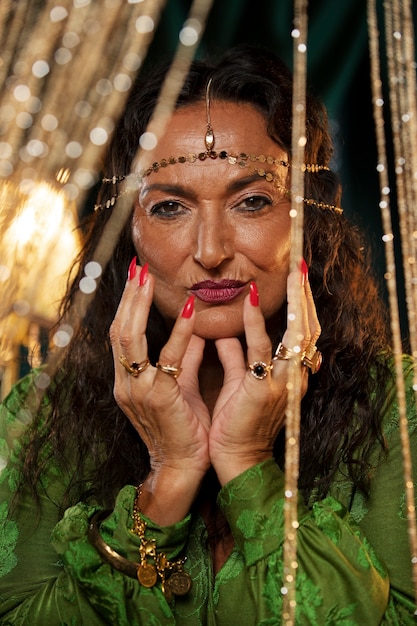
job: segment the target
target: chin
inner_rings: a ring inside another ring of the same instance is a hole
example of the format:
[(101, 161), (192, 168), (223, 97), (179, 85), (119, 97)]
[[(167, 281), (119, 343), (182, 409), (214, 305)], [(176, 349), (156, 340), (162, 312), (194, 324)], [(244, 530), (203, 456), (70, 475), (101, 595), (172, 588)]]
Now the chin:
[(221, 314), (220, 315), (212, 309), (203, 315), (197, 315), (194, 327), (194, 334), (206, 340), (214, 340), (223, 338), (240, 337), (244, 335), (243, 315), (242, 314), (234, 316)]

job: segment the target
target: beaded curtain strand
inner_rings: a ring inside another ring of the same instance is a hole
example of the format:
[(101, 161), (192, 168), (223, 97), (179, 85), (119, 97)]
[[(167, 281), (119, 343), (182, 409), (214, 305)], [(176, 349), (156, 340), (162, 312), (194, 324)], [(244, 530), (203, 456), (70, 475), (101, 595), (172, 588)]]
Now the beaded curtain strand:
[(64, 181), (67, 193), (81, 206), (85, 195), (97, 179), (101, 155), (126, 99), (133, 80), (143, 61), (153, 37), (165, 0), (146, 0), (141, 3), (129, 3), (122, 0), (106, 0), (102, 3), (63, 0), (58, 4), (53, 0), (15, 3), (0, 14), (0, 30), (3, 34), (0, 69), (0, 79), (5, 87), (0, 94), (0, 107), (2, 146), (0, 157), (0, 176), (11, 179), (18, 185), (23, 181), (54, 180), (58, 170), (67, 170), (69, 177)]
[[(415, 327), (416, 304), (415, 297), (415, 289), (410, 289), (415, 271), (415, 256), (412, 249), (412, 239), (408, 238), (408, 233), (414, 230), (413, 224), (414, 220), (412, 208), (415, 204), (414, 191), (411, 184), (410, 172), (412, 149), (410, 149), (410, 138), (416, 136), (411, 124), (412, 120), (407, 114), (406, 121), (409, 132), (403, 133), (402, 128), (401, 111), (407, 111), (407, 87), (409, 80), (404, 73), (405, 67), (401, 60), (404, 55), (401, 44), (405, 40), (401, 16), (387, 4), (385, 10), (385, 24), (388, 76), (390, 93), (391, 125), (393, 142), (397, 198), (405, 284), (408, 321), (410, 328)], [(415, 332), (411, 332), (410, 336), (412, 353), (416, 356)]]
[[(402, 364), (402, 345), (397, 290), (396, 269), (392, 220), (390, 209), (390, 192), (388, 172), (388, 164), (384, 124), (383, 107), (384, 103), (380, 68), (379, 35), (375, 0), (369, 0), (367, 8), (373, 106), (378, 157), (377, 169), (379, 173), (380, 187), (380, 205), (384, 236), (386, 263), (387, 271), (385, 275), (389, 300), (398, 401), (400, 421), (399, 425), (402, 448), (408, 524), (415, 596), (417, 603), (417, 543), (414, 490), (406, 408), (405, 387)], [(409, 133), (409, 127), (402, 128), (400, 122), (401, 106), (406, 100), (398, 95), (400, 90), (399, 84), (404, 80), (404, 74), (400, 79), (401, 66), (404, 61), (403, 52), (397, 48), (394, 53), (394, 48), (391, 44), (391, 37), (397, 38), (401, 31), (391, 29), (394, 23), (391, 3), (386, 3), (386, 34), (388, 57), (389, 85), (389, 93), (393, 116), (392, 121), (396, 162), (397, 187), (400, 211), (400, 227), (402, 238), (403, 250), (409, 251), (407, 228), (403, 225), (407, 217), (406, 200), (407, 196), (404, 172), (406, 171), (404, 164), (405, 156), (409, 157), (413, 148), (411, 142), (399, 136)], [(407, 153), (400, 156), (403, 145), (408, 145)], [(411, 213), (415, 204), (407, 207)], [(408, 278), (409, 274), (405, 264), (405, 273)]]
[[(301, 393), (301, 364), (290, 360), (288, 370), (289, 374), (287, 386), (288, 395), (286, 418), (284, 527), (283, 563), (284, 571), (284, 579), (281, 591), (283, 595), (283, 623), (287, 626), (295, 625), (296, 604), (297, 543), (298, 511), (299, 444)], [(293, 118), (292, 141), (291, 210), (291, 244), (290, 267), (292, 271), (300, 269), (300, 262), (303, 256), (304, 190), (304, 173), (301, 166), (305, 161), (304, 155), (306, 140), (305, 122), (306, 118), (306, 109), (307, 5), (307, 0), (294, 0), (293, 49), (294, 68), (292, 118)], [(302, 331), (302, 320), (298, 313), (301, 309), (301, 293), (292, 311), (288, 313), (289, 347), (296, 353), (301, 353)]]
[(412, 355), (417, 358), (417, 269), (416, 265), (417, 211), (417, 150), (414, 144), (417, 133), (416, 66), (415, 60), (413, 22), (410, 3), (404, 2), (401, 8), (391, 1), (385, 4), (385, 25), (388, 72), (390, 92), (391, 122), (393, 137), (400, 229), (403, 258), (403, 267), (405, 279), (407, 309)]

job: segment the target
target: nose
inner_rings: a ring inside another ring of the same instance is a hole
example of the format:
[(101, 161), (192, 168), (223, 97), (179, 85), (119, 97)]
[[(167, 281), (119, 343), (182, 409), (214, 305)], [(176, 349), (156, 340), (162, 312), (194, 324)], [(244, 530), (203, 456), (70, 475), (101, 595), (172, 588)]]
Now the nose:
[(200, 216), (197, 226), (196, 241), (196, 247), (193, 259), (206, 269), (214, 269), (223, 263), (226, 259), (230, 259), (233, 255), (233, 234), (231, 231), (230, 224), (226, 224), (224, 218), (218, 216), (214, 216), (212, 212), (208, 212), (205, 216)]

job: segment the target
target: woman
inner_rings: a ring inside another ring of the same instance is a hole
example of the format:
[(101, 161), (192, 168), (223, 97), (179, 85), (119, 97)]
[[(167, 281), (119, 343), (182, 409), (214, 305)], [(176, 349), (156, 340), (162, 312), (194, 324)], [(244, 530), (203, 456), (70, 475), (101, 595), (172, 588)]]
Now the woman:
[[(268, 52), (244, 48), (231, 51), (216, 63), (193, 63), (166, 132), (148, 161), (146, 155), (135, 161), (138, 144), (155, 104), (165, 73), (163, 68), (134, 88), (109, 150), (100, 197), (79, 268), (64, 304), (63, 315), (75, 300), (86, 262), (90, 261), (130, 172), (140, 182), (131, 214), (64, 362), (2, 475), (3, 555), (0, 583), (2, 624), (281, 624), (284, 571), (282, 566), (286, 387), (291, 359), (301, 361), (302, 404), (298, 519), (297, 624), (412, 624), (414, 610), (395, 390), (385, 317), (357, 229), (349, 224), (339, 209), (339, 182), (329, 167), (332, 150), (324, 107), (308, 97), (305, 191), (304, 257), (298, 270), (290, 272), (291, 78), (284, 65)], [(13, 390), (2, 410), (12, 435), (37, 379), (36, 371)], [(286, 316), (301, 313), (300, 357), (291, 347)], [(415, 410), (410, 408), (410, 422), (415, 426)], [(410, 364), (404, 360), (405, 374), (410, 377)]]

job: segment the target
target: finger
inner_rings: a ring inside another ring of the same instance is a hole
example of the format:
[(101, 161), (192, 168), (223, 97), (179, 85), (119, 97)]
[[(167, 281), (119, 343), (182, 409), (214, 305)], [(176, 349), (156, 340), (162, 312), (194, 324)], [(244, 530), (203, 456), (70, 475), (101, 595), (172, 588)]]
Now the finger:
[(205, 344), (205, 340), (193, 334), (190, 339), (186, 351), (182, 360), (182, 369), (181, 378), (179, 381), (180, 386), (183, 387), (190, 383), (194, 385), (198, 380), (198, 373), (203, 357)]
[[(311, 333), (309, 323), (309, 306), (307, 302), (306, 291), (306, 276), (299, 270), (295, 270), (288, 275), (287, 282), (287, 311), (288, 325), (282, 339), (282, 344), (289, 353), (287, 358), (274, 358), (273, 378), (278, 379), (284, 374), (288, 375), (288, 367), (290, 363), (300, 364), (302, 356), (311, 338)], [(305, 393), (308, 376), (307, 368), (301, 367), (302, 384), (302, 388)], [(315, 310), (313, 298), (311, 294), (311, 303)]]
[(243, 313), (246, 339), (247, 345), (247, 356), (249, 371), (253, 378), (260, 379), (267, 378), (270, 373), (270, 367), (272, 355), (272, 347), (270, 339), (266, 331), (265, 324), (265, 320), (259, 305), (259, 297), (257, 291), (256, 285), (252, 282), (250, 294), (245, 300)]
[[(301, 371), (302, 395), (306, 392), (308, 384), (308, 375), (312, 369), (302, 360), (308, 347), (315, 344), (319, 336), (321, 331), (313, 296), (307, 273), (299, 283), (300, 274), (296, 271), (289, 274), (287, 283), (288, 303), (288, 317), (290, 322), (284, 335), (282, 341), (283, 346), (293, 352), (293, 358), (296, 363), (302, 363)], [(285, 360), (275, 360), (275, 365), (281, 364), (285, 363)]]
[[(190, 296), (184, 306), (174, 325), (170, 336), (167, 342), (161, 350), (157, 366), (158, 366), (158, 371), (155, 378), (155, 384), (165, 383), (167, 378), (176, 379), (175, 370), (181, 368), (183, 359), (192, 336), (195, 316), (194, 307), (194, 296)], [(173, 375), (169, 376), (170, 368)]]
[(305, 281), (302, 280), (299, 270), (295, 270), (288, 275), (287, 284), (287, 315), (288, 323), (287, 328), (282, 339), (282, 343), (289, 349), (300, 355), (307, 346), (311, 339), (311, 335), (309, 323), (309, 314), (305, 290)]
[[(118, 362), (120, 356), (124, 355), (129, 362), (141, 362), (147, 358), (147, 350), (146, 330), (150, 308), (152, 302), (154, 282), (153, 277), (147, 273), (147, 267), (136, 266), (136, 270), (128, 279), (114, 319), (110, 329), (110, 337), (115, 361)], [(117, 366), (116, 374), (122, 371)]]
[(225, 384), (236, 378), (241, 380), (246, 371), (246, 364), (244, 355), (240, 341), (236, 338), (223, 338), (215, 341), (217, 352), (224, 371), (224, 382)]
[(210, 417), (205, 405), (201, 396), (199, 374), (200, 367), (203, 359), (205, 343), (204, 339), (193, 334), (190, 339), (184, 356), (182, 362), (182, 371), (177, 381), (178, 386), (183, 397), (190, 406), (204, 407), (198, 410), (198, 418), (200, 422), (205, 428), (207, 432), (210, 425)]
[(307, 311), (308, 319), (308, 323), (310, 331), (310, 342), (315, 345), (321, 333), (321, 326), (318, 317), (310, 282), (307, 277), (305, 284), (305, 292)]
[(217, 352), (224, 371), (224, 378), (221, 393), (221, 403), (217, 402), (216, 407), (220, 410), (236, 392), (237, 389), (246, 375), (247, 369), (246, 361), (240, 341), (236, 338), (223, 338), (215, 341)]

